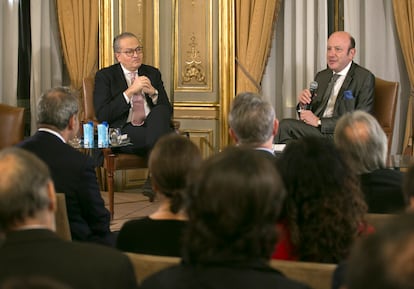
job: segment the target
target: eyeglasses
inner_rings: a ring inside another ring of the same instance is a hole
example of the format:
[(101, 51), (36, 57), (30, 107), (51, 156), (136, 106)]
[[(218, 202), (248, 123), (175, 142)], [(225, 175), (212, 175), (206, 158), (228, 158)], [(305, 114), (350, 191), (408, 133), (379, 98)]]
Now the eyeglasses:
[(143, 52), (143, 46), (139, 46), (134, 49), (129, 49), (124, 51), (118, 52), (120, 53), (124, 53), (128, 56), (130, 57), (134, 56), (135, 52), (137, 54), (139, 54)]

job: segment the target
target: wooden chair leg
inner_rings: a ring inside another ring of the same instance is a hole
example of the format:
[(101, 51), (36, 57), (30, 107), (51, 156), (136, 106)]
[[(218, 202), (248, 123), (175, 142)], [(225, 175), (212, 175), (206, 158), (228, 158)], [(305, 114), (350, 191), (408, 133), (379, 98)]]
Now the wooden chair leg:
[(113, 155), (109, 155), (107, 161), (107, 183), (108, 193), (109, 205), (109, 209), (111, 216), (111, 220), (113, 219), (114, 215), (114, 170), (115, 172), (114, 164), (114, 160), (115, 156)]

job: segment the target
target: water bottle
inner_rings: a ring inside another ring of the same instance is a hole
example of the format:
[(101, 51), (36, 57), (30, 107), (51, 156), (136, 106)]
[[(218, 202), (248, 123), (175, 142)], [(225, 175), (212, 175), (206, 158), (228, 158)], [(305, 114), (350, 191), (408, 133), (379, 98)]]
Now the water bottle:
[(84, 147), (87, 148), (93, 148), (94, 144), (94, 126), (92, 121), (90, 121), (84, 124), (83, 123), (84, 137)]
[(109, 140), (108, 133), (108, 123), (105, 121), (100, 124), (99, 123), (97, 127), (98, 133), (98, 146), (99, 148), (103, 148), (108, 147)]

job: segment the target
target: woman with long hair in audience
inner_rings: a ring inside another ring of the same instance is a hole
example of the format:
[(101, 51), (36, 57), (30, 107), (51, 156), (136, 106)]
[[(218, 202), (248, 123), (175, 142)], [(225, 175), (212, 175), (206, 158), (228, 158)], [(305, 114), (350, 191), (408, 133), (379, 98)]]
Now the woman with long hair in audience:
[(184, 193), (188, 183), (189, 174), (198, 169), (202, 161), (201, 153), (197, 146), (189, 139), (183, 136), (176, 134), (169, 134), (159, 139), (152, 151), (149, 158), (149, 171), (151, 175), (153, 189), (160, 201), (160, 205), (156, 211), (150, 215), (141, 219), (131, 220), (125, 223), (121, 229), (117, 241), (117, 247), (123, 251), (156, 255), (171, 256), (180, 256), (181, 244), (181, 235), (186, 223), (187, 218), (186, 213), (183, 208)]
[(278, 167), (287, 191), (287, 195), (278, 225), (280, 232), (279, 239), (272, 257), (276, 259), (282, 259), (329, 263), (336, 263), (346, 258), (354, 241), (359, 235), (372, 231), (372, 227), (367, 226), (364, 219), (367, 209), (360, 187), (358, 179), (354, 172), (350, 169), (345, 159), (335, 147), (333, 142), (323, 138), (315, 137), (304, 137), (299, 140), (289, 143), (276, 163)]

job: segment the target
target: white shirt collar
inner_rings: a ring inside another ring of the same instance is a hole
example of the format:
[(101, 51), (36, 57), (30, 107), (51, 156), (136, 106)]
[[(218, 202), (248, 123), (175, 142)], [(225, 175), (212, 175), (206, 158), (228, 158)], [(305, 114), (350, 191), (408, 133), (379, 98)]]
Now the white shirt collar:
[(66, 143), (65, 139), (57, 132), (53, 130), (46, 128), (39, 128), (38, 131), (42, 131), (47, 132), (54, 135), (60, 139), (62, 140), (62, 142)]
[(350, 61), (349, 63), (344, 69), (337, 73), (334, 72), (334, 74), (337, 74), (343, 76), (347, 75), (348, 71), (349, 71), (351, 66), (353, 62), (354, 61)]
[(127, 69), (120, 63), (121, 67), (126, 78), (129, 79), (130, 77), (130, 73), (134, 73), (135, 72), (137, 75), (138, 71), (136, 70), (137, 71), (130, 71)]

